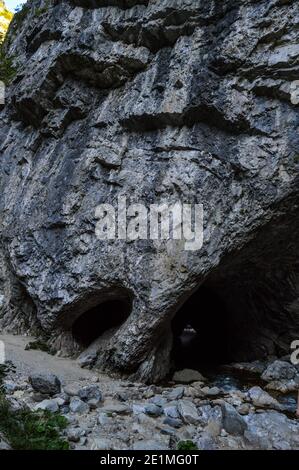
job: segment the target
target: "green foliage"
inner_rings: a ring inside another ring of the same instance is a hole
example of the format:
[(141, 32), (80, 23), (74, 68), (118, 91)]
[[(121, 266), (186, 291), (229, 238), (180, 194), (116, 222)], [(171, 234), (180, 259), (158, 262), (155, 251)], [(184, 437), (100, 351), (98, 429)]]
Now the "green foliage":
[(0, 429), (14, 450), (69, 450), (69, 443), (60, 436), (60, 432), (67, 426), (67, 422), (66, 418), (58, 414), (47, 411), (33, 411), (25, 409), (14, 411), (11, 410), (8, 402), (3, 395), (0, 398)]
[(177, 445), (177, 450), (198, 450), (198, 448), (196, 444), (191, 440), (188, 440), (184, 441), (180, 441)]
[(23, 6), (18, 7), (15, 14), (14, 13), (13, 24), (15, 28), (15, 29), (19, 29), (23, 23), (30, 10), (30, 7), (26, 4), (21, 5)]
[(25, 350), (38, 350), (46, 352), (49, 354), (53, 354), (52, 350), (51, 349), (47, 343), (41, 340), (38, 340), (30, 342), (25, 346)]
[(61, 437), (61, 431), (66, 428), (68, 423), (66, 418), (56, 413), (52, 413), (48, 411), (32, 411), (28, 409), (23, 409), (15, 411), (12, 410), (8, 401), (5, 397), (2, 384), (7, 372), (12, 368), (11, 364), (0, 365), (0, 430), (11, 445), (14, 450), (69, 450), (69, 443)]
[(13, 63), (13, 57), (9, 57), (6, 52), (3, 43), (1, 43), (1, 37), (0, 39), (0, 81), (4, 82), (7, 85), (12, 81), (15, 76), (17, 71)]

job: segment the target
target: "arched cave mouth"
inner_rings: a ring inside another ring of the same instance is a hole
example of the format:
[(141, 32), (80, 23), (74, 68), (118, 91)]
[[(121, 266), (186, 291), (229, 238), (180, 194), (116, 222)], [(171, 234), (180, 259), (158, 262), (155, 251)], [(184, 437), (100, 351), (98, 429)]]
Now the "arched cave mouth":
[(174, 369), (186, 368), (199, 369), (213, 368), (232, 361), (233, 357), (230, 345), (230, 340), (229, 329), (231, 326), (231, 315), (226, 303), (217, 290), (208, 285), (201, 285), (185, 302), (176, 314), (172, 322), (173, 344), (172, 356)]
[(198, 370), (207, 373), (215, 371), (220, 367), (235, 362), (248, 362), (273, 356), (280, 357), (290, 353), (290, 343), (298, 337), (299, 327), (298, 307), (297, 303), (299, 286), (292, 283), (292, 276), (288, 277), (284, 271), (272, 271), (270, 277), (266, 278), (257, 271), (250, 272), (248, 264), (242, 271), (236, 271), (233, 277), (224, 275), (203, 284), (186, 300), (177, 312), (172, 321), (173, 348), (172, 353), (172, 370), (178, 370), (186, 368)]
[(219, 265), (196, 291), (185, 293), (172, 320), (173, 347), (172, 352), (172, 368), (176, 370), (184, 368), (190, 368), (198, 370), (209, 370), (233, 362), (248, 362), (273, 356), (280, 357), (290, 353), (291, 342), (299, 337), (299, 244), (299, 213), (297, 199), (290, 204), (294, 211), (287, 216), (279, 217), (263, 227), (250, 242), (237, 252), (225, 256)]
[(125, 322), (129, 315), (131, 310), (131, 304), (129, 300), (119, 299), (113, 299), (101, 303), (91, 308), (80, 315), (74, 322), (72, 326), (72, 336), (81, 348), (86, 349), (96, 340), (105, 334), (118, 328)]

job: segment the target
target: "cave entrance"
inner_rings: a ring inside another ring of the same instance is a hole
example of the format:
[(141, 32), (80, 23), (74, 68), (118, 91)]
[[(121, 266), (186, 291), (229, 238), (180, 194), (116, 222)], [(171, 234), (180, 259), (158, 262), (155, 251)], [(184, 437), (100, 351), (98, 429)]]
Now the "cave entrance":
[(188, 298), (176, 314), (172, 322), (173, 344), (172, 358), (175, 369), (189, 368), (196, 369), (202, 369), (215, 367), (219, 365), (227, 363), (231, 360), (229, 337), (230, 314), (225, 301), (214, 288), (208, 285), (203, 285), (194, 293)]
[(172, 357), (174, 369), (187, 368), (202, 370), (234, 362), (247, 362), (259, 359), (263, 360), (270, 356), (282, 357), (290, 352), (290, 345), (293, 340), (298, 338), (299, 326), (298, 304), (299, 292), (299, 269), (298, 258), (299, 220), (298, 201), (297, 197), (287, 202), (292, 210), (288, 214), (274, 219), (260, 229), (256, 236), (238, 251), (227, 255), (204, 283), (186, 299), (181, 299), (181, 306), (172, 321), (173, 344)]
[(121, 326), (128, 317), (131, 310), (130, 302), (125, 300), (110, 300), (101, 303), (81, 314), (75, 321), (72, 326), (72, 336), (81, 347), (86, 348), (92, 344), (96, 339), (100, 338), (103, 334), (113, 330)]

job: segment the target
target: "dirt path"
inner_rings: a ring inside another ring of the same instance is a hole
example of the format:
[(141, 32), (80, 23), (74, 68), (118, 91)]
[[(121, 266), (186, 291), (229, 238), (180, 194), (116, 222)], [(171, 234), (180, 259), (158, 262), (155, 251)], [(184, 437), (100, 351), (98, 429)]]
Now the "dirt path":
[(105, 375), (86, 369), (82, 369), (75, 360), (53, 356), (45, 352), (37, 350), (25, 350), (25, 346), (31, 341), (34, 341), (34, 338), (28, 336), (8, 335), (0, 335), (0, 341), (4, 341), (6, 360), (12, 362), (16, 368), (16, 375), (28, 377), (31, 373), (43, 373), (47, 372), (55, 374), (59, 377), (63, 384), (80, 381), (88, 381), (93, 382), (97, 380), (104, 386), (111, 388), (117, 388), (120, 384), (120, 380), (115, 380)]

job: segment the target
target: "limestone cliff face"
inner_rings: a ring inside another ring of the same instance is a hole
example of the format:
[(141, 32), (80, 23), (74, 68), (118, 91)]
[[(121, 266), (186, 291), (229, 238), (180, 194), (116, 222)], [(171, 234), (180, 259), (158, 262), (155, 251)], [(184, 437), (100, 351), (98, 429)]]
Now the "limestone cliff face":
[[(172, 340), (171, 321), (187, 298), (203, 283), (220, 296), (228, 312), (227, 323), (233, 358), (242, 358), (287, 350), (291, 336), (298, 333), (298, 310), (299, 176), (299, 117), (295, 82), (299, 77), (299, 4), (297, 0), (138, 0), (42, 1), (32, 0), (22, 21), (14, 20), (8, 40), (10, 54), (16, 57), (17, 74), (9, 90), (6, 105), (0, 116), (1, 189), (1, 325), (7, 330), (36, 330), (47, 334), (51, 343), (66, 353), (83, 350), (76, 322), (82, 314), (98, 306), (98, 315), (102, 315), (105, 340), (98, 342), (96, 366), (106, 370), (129, 373), (146, 380), (157, 380), (168, 372)], [(183, 243), (145, 240), (130, 242), (123, 240), (99, 241), (95, 235), (95, 207), (101, 203), (117, 204), (118, 196), (126, 196), (129, 203), (198, 202), (204, 204), (204, 245), (200, 251), (185, 251)], [(120, 312), (124, 303), (127, 310), (109, 323), (109, 303)], [(211, 312), (199, 309), (198, 315), (208, 316)], [(216, 332), (219, 324), (216, 316), (213, 328)]]
[(7, 30), (10, 23), (12, 19), (13, 15), (6, 7), (4, 2), (2, 1), (0, 1), (0, 38), (5, 36)]

